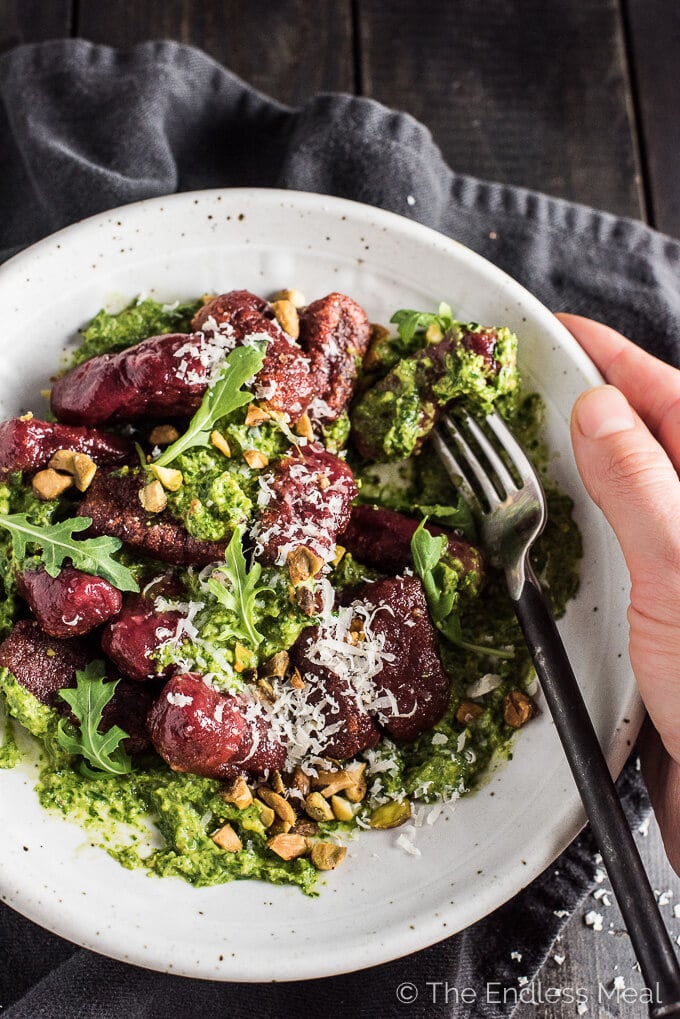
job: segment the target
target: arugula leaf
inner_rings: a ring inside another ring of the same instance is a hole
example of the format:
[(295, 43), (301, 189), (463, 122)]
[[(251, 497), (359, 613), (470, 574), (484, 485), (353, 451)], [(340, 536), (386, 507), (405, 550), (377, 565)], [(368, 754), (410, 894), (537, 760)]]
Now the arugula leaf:
[(452, 327), (454, 321), (451, 307), (442, 301), (439, 306), (437, 314), (406, 309), (396, 310), (389, 321), (397, 325), (398, 332), (403, 341), (410, 342), (418, 331), (425, 330), (432, 324), (437, 324), (444, 333)]
[(158, 467), (168, 466), (182, 453), (194, 446), (210, 446), (210, 434), (217, 421), (238, 408), (252, 401), (253, 395), (240, 388), (261, 369), (265, 356), (265, 346), (259, 345), (236, 347), (226, 358), (218, 380), (207, 389), (200, 406), (190, 421), (185, 433), (167, 448), (155, 462)]
[(88, 573), (104, 578), (120, 590), (138, 592), (139, 588), (131, 572), (111, 556), (121, 548), (122, 541), (109, 535), (75, 541), (73, 535), (87, 529), (93, 521), (87, 517), (70, 518), (55, 524), (39, 525), (31, 523), (26, 514), (0, 514), (0, 526), (10, 532), (15, 557), (20, 561), (27, 557), (27, 545), (40, 546), (40, 557), (48, 574), (56, 578), (65, 559), (70, 559), (74, 567)]
[(459, 498), (456, 505), (430, 504), (415, 504), (414, 508), (423, 516), (431, 518), (446, 527), (458, 530), (470, 541), (474, 542), (477, 533), (474, 518), (468, 505), (463, 498)]
[(411, 549), (417, 574), (425, 585), (432, 582), (432, 572), (438, 564), (448, 545), (446, 535), (432, 535), (425, 527), (428, 518), (424, 517), (418, 526), (411, 540)]
[(505, 659), (512, 658), (514, 653), (484, 645), (477, 645), (463, 639), (459, 614), (452, 612), (456, 597), (455, 589), (446, 590), (442, 581), (442, 571), (441, 558), (447, 550), (448, 542), (445, 535), (432, 536), (425, 528), (426, 516), (418, 526), (411, 539), (411, 548), (416, 572), (423, 584), (432, 621), (439, 631), (453, 644), (466, 650)]
[(262, 570), (261, 565), (254, 560), (248, 571), (242, 548), (242, 536), (244, 528), (236, 527), (225, 553), (225, 565), (218, 568), (214, 573), (225, 579), (219, 579), (214, 575), (208, 581), (208, 588), (220, 603), (235, 616), (235, 622), (228, 625), (232, 636), (249, 644), (255, 649), (263, 642), (265, 636), (259, 632), (255, 624), (257, 596), (273, 589), (259, 583)]
[(116, 724), (104, 733), (98, 731), (104, 709), (113, 697), (119, 680), (112, 682), (105, 679), (105, 663), (98, 660), (89, 663), (86, 669), (76, 672), (77, 688), (61, 689), (59, 696), (68, 703), (80, 723), (80, 728), (75, 727), (63, 718), (58, 722), (57, 742), (69, 754), (82, 756), (81, 770), (85, 775), (96, 776), (99, 771), (115, 774), (129, 774), (132, 769), (132, 760), (120, 744), (129, 735)]

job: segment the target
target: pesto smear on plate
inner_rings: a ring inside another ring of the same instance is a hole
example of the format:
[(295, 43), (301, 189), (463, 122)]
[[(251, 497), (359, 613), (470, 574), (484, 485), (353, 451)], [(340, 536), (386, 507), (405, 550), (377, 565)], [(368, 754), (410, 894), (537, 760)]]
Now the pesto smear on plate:
[(52, 391), (49, 421), (26, 416), (0, 425), (0, 768), (12, 768), (38, 747), (41, 761), (37, 793), (42, 805), (87, 828), (91, 838), (124, 866), (207, 886), (245, 877), (295, 885), (315, 895), (320, 873), (341, 864), (347, 839), (358, 829), (393, 829), (401, 847), (414, 853), (415, 825), (482, 783), (494, 762), (511, 756), (512, 739), (536, 712), (533, 669), (501, 577), (477, 551), (475, 523), (426, 440), (442, 409), (500, 410), (544, 476), (549, 508), (548, 524), (534, 551), (534, 565), (558, 618), (576, 593), (581, 545), (570, 502), (547, 478), (540, 395), (523, 392), (516, 362), (517, 338), (506, 328), (458, 322), (444, 303), (436, 312), (397, 311), (393, 329), (372, 325), (352, 299), (334, 293), (308, 305), (297, 291), (284, 291), (270, 303), (242, 291), (171, 306), (140, 298), (115, 315), (102, 309), (82, 331), (82, 341)]

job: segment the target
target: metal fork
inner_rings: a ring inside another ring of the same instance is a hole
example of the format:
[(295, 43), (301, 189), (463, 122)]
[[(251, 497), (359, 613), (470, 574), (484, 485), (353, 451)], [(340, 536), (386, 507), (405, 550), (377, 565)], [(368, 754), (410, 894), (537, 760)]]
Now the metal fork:
[(680, 966), (624, 813), (589, 714), (550, 609), (529, 561), (529, 551), (544, 527), (547, 516), (546, 501), (542, 485), (530, 461), (501, 417), (495, 412), (479, 422), (467, 415), (458, 426), (450, 416), (444, 416), (430, 438), (453, 483), (468, 503), (479, 524), (483, 547), (492, 563), (503, 569), (514, 608), (531, 654), (544, 695), (553, 718), (636, 953), (646, 987), (651, 990), (650, 1015), (656, 1019), (680, 1014)]

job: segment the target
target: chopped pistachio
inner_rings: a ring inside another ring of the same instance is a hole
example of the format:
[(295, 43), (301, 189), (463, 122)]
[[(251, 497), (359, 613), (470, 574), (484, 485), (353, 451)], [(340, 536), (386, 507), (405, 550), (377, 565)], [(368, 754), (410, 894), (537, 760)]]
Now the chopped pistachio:
[(533, 702), (529, 696), (521, 691), (517, 690), (513, 690), (508, 693), (504, 700), (504, 719), (506, 723), (513, 728), (520, 728), (536, 714), (536, 708)]
[(250, 449), (243, 452), (243, 457), (252, 469), (261, 469), (267, 466), (269, 462), (268, 456), (256, 449)]
[(303, 679), (299, 669), (295, 667), (291, 675), (290, 679), (290, 683), (293, 688), (299, 690), (304, 689), (305, 683)]
[(285, 860), (295, 859), (305, 854), (308, 849), (307, 839), (302, 835), (287, 833), (280, 833), (267, 840), (267, 846), (280, 857)]
[(152, 513), (157, 513), (163, 511), (167, 505), (167, 497), (164, 489), (160, 481), (154, 480), (142, 488), (139, 492), (139, 499), (141, 504), (146, 511)]
[(65, 472), (74, 476), (75, 468), (75, 451), (71, 449), (58, 449), (53, 455), (49, 461), (49, 466), (55, 470)]
[(291, 824), (295, 823), (296, 815), (295, 811), (289, 802), (281, 795), (266, 787), (261, 787), (258, 791), (258, 795), (266, 805), (273, 809), (277, 816)]
[(277, 769), (271, 775), (270, 780), (269, 778), (270, 785), (274, 792), (281, 795), (285, 795), (287, 792), (287, 788), (284, 783), (281, 774)]
[(289, 821), (285, 821), (277, 816), (273, 823), (268, 827), (267, 833), (269, 836), (273, 836), (281, 834), (286, 834), (290, 832), (293, 826)]
[(256, 797), (253, 802), (260, 814), (260, 819), (265, 829), (268, 829), (274, 822), (276, 816), (274, 810)]
[(230, 447), (226, 438), (223, 434), (216, 430), (212, 430), (210, 437), (210, 441), (213, 446), (227, 458), (231, 457), (231, 452)]
[(354, 813), (351, 803), (345, 797), (335, 794), (330, 797), (331, 807), (335, 818), (339, 821), (352, 821)]
[(333, 811), (330, 805), (320, 792), (312, 792), (305, 798), (305, 810), (312, 819), (318, 821), (330, 821), (334, 819)]
[(364, 371), (372, 371), (381, 365), (380, 349), (388, 340), (390, 336), (390, 331), (385, 327), (379, 324), (372, 323), (369, 344), (363, 359), (363, 367)]
[(307, 438), (311, 443), (314, 439), (314, 433), (311, 421), (306, 411), (297, 421), (294, 427), (295, 434), (301, 437)]
[(94, 478), (97, 471), (97, 465), (87, 454), (78, 452), (74, 456), (74, 462), (73, 473), (76, 488), (81, 492), (86, 491)]
[(334, 557), (331, 561), (331, 566), (336, 566), (339, 564), (346, 552), (346, 548), (342, 545), (336, 544), (335, 549), (335, 553)]
[(287, 557), (286, 564), (291, 582), (296, 587), (317, 574), (323, 565), (323, 559), (306, 546), (302, 545), (297, 548), (290, 551)]
[(438, 323), (432, 322), (425, 331), (425, 339), (428, 344), (435, 344), (441, 341), (443, 337), (443, 333)]
[(309, 794), (311, 786), (310, 785), (310, 777), (297, 765), (289, 779), (290, 787), (305, 797)]
[(162, 424), (154, 427), (149, 435), (149, 441), (152, 446), (166, 446), (171, 444), (177, 440), (180, 436), (179, 432), (173, 425), (167, 424)]
[(279, 324), (284, 331), (293, 339), (297, 340), (299, 336), (300, 330), (299, 318), (297, 309), (291, 301), (286, 299), (282, 299), (272, 302), (272, 308)]
[(288, 668), (290, 659), (287, 651), (282, 651), (277, 653), (260, 666), (259, 671), (260, 675), (269, 678), (283, 678)]
[(183, 483), (183, 476), (181, 471), (171, 468), (160, 467), (152, 463), (149, 469), (166, 490), (174, 492), (179, 490)]
[(221, 796), (225, 801), (233, 804), (240, 809), (244, 809), (251, 805), (253, 801), (252, 793), (245, 780), (241, 775), (230, 782), (228, 786), (222, 791)]
[(311, 852), (311, 861), (318, 870), (327, 871), (335, 869), (345, 858), (347, 851), (346, 847), (330, 842), (315, 842), (312, 847)]
[(408, 800), (391, 802), (380, 805), (372, 812), (369, 823), (371, 828), (383, 830), (397, 827), (407, 822), (411, 816), (411, 805)]
[(456, 713), (456, 718), (459, 723), (467, 725), (483, 713), (483, 707), (472, 701), (462, 701), (459, 706)]
[(227, 823), (223, 826), (211, 836), (212, 841), (220, 848), (228, 852), (236, 853), (242, 849), (242, 844), (240, 839), (230, 824)]
[(57, 498), (67, 490), (73, 486), (74, 480), (72, 476), (67, 474), (62, 474), (51, 468), (47, 468), (36, 473), (31, 482), (33, 491), (37, 498), (44, 501), (52, 500)]
[(253, 403), (249, 403), (244, 424), (249, 427), (253, 427), (262, 424), (270, 419), (270, 415), (268, 411), (262, 408)]

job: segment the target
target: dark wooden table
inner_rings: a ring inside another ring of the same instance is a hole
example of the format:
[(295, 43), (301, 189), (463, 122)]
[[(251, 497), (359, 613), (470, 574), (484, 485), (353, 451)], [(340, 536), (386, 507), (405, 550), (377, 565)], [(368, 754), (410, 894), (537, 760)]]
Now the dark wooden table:
[[(18, 43), (71, 35), (123, 48), (148, 39), (169, 38), (200, 47), (261, 90), (293, 106), (321, 90), (359, 93), (410, 113), (428, 125), (451, 166), (458, 171), (536, 189), (643, 220), (680, 239), (680, 73), (680, 3), (676, 0), (271, 0), (0, 0), (0, 51)], [(587, 905), (604, 915), (604, 931), (594, 932), (579, 914), (572, 918), (558, 947), (540, 975), (544, 988), (585, 988), (590, 1000), (588, 1015), (640, 1017), (645, 1010), (638, 1004), (597, 1002), (598, 982), (610, 987), (615, 976), (623, 976), (627, 987), (642, 987), (617, 909), (600, 898)], [(672, 905), (680, 900), (680, 882), (670, 871), (653, 824), (640, 843), (655, 889), (673, 894), (663, 911), (675, 936), (680, 933), (680, 919), (674, 919)], [(517, 1016), (576, 1016), (574, 1002), (543, 1007), (522, 1006)]]

